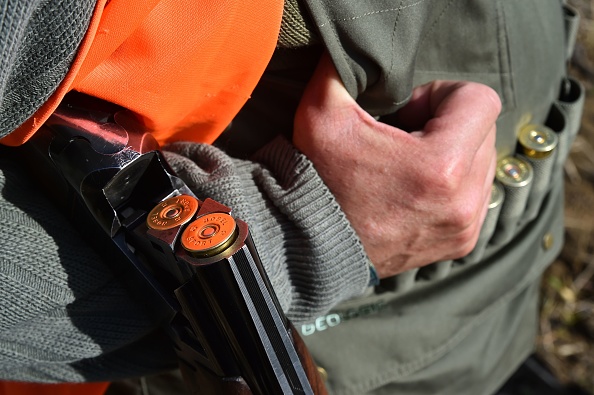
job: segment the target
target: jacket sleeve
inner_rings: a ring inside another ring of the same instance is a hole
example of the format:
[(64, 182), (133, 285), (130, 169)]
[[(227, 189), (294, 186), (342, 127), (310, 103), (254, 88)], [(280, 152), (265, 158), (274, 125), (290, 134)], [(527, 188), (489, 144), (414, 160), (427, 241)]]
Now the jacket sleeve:
[(351, 1), (319, 0), (303, 0), (325, 46), (328, 50), (346, 88), (362, 107), (374, 116), (385, 115), (394, 112), (408, 101), (412, 90), (414, 67), (417, 51), (423, 40), (424, 35), (431, 27), (432, 21), (447, 8), (451, 6), (452, 1), (406, 0)]
[[(145, 315), (142, 307), (130, 298), (116, 273), (112, 273), (69, 224), (29, 182), (15, 162), (0, 154), (0, 214), (3, 224), (0, 231), (0, 276), (3, 285), (0, 289), (0, 379), (47, 381), (109, 380), (146, 374), (174, 366), (175, 359), (168, 341), (155, 341), (157, 324)], [(283, 308), (294, 323), (300, 323), (326, 311), (338, 302), (361, 294), (367, 289), (369, 275), (366, 256), (360, 242), (333, 197), (318, 176), (310, 162), (287, 142), (279, 138), (258, 151), (252, 161), (233, 159), (213, 146), (190, 143), (177, 143), (166, 147), (165, 154), (171, 165), (200, 198), (211, 197), (233, 208), (234, 214), (248, 223), (265, 267)]]

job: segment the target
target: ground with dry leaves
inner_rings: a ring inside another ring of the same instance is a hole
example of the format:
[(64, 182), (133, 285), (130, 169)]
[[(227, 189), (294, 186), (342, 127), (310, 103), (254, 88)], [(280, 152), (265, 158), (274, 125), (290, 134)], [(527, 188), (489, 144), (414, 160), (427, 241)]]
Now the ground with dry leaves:
[(543, 292), (540, 326), (540, 334), (537, 347), (538, 353), (561, 380), (578, 384), (594, 394), (594, 195), (594, 0), (572, 0), (568, 2), (578, 9), (582, 17), (576, 53), (572, 61), (572, 73), (582, 80), (587, 90), (587, 95), (582, 128), (572, 148), (569, 160), (565, 167), (566, 177), (566, 244), (559, 258), (544, 275), (542, 288)]

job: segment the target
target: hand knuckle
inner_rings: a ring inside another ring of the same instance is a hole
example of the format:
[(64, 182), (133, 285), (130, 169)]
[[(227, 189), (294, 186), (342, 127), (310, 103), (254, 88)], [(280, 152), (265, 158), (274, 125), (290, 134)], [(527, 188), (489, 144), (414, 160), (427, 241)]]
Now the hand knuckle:
[(464, 257), (471, 253), (474, 248), (476, 244), (476, 238), (471, 238), (466, 244), (462, 244), (458, 255), (455, 259)]
[(452, 240), (453, 246), (449, 259), (456, 259), (464, 257), (471, 253), (474, 248), (476, 244), (478, 237), (475, 233), (471, 231), (467, 231), (461, 233), (456, 237)]
[(488, 87), (486, 87), (485, 93), (486, 99), (492, 103), (493, 109), (494, 109), (496, 113), (500, 113), (502, 109), (502, 103), (499, 94), (494, 90)]
[(461, 203), (452, 206), (450, 210), (450, 224), (453, 229), (451, 230), (457, 233), (462, 232), (462, 235), (469, 228), (471, 227), (474, 221), (476, 213), (472, 206), (467, 204)]
[(436, 161), (426, 177), (427, 183), (433, 187), (436, 193), (438, 193), (442, 196), (447, 197), (455, 197), (459, 192), (464, 180), (462, 169), (461, 166), (457, 161), (444, 160), (442, 161)]
[(468, 234), (466, 236), (467, 243), (464, 244), (466, 250), (464, 256), (471, 252), (474, 248), (479, 240), (480, 234), (482, 227), (482, 222), (476, 220), (468, 230)]
[(486, 85), (472, 82), (465, 87), (470, 91), (469, 94), (476, 98), (479, 98), (486, 103), (488, 107), (498, 114), (502, 108), (502, 103), (499, 94), (492, 88)]

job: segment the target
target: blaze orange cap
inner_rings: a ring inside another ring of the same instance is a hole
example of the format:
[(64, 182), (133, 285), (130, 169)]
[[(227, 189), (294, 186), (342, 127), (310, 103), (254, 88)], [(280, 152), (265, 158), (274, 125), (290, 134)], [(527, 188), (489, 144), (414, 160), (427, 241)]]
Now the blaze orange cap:
[(216, 139), (248, 99), (260, 78), (276, 46), (283, 8), (283, 0), (226, 0), (206, 1), (184, 0), (98, 0), (89, 28), (71, 68), (59, 88), (41, 108), (14, 132), (0, 140), (4, 145), (19, 145), (27, 141), (51, 114), (69, 90), (76, 90), (118, 104), (135, 112), (161, 144), (182, 140), (211, 143)]

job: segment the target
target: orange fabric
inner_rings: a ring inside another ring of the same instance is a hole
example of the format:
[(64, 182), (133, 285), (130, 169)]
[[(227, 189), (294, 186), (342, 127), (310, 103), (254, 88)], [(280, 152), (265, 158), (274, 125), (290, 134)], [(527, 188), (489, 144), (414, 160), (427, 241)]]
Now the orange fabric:
[[(121, 105), (136, 112), (161, 143), (178, 140), (186, 140), (210, 143), (220, 134), (247, 100), (261, 76), (275, 48), (283, 9), (283, 0), (98, 0), (89, 28), (70, 70), (59, 88), (39, 110), (14, 132), (2, 139), (0, 143), (11, 146), (24, 144), (49, 117), (69, 90), (77, 90)], [(98, 395), (105, 393), (108, 383), (70, 384), (49, 385), (0, 381), (0, 395)]]
[[(105, 7), (105, 0), (99, 0), (91, 26), (72, 69), (56, 94), (32, 117), (16, 131), (0, 141), (7, 145), (18, 145), (26, 141), (51, 113), (68, 90), (73, 89), (122, 105), (138, 114), (160, 143), (182, 140), (212, 143), (224, 129), (247, 100), (262, 74), (275, 48), (283, 7), (283, 0), (219, 0), (215, 1), (175, 0), (112, 0)], [(94, 25), (96, 18), (100, 18), (99, 24)]]
[(45, 384), (18, 382), (0, 381), (0, 395), (100, 395), (104, 394), (108, 387), (109, 383), (80, 383), (58, 384)]

